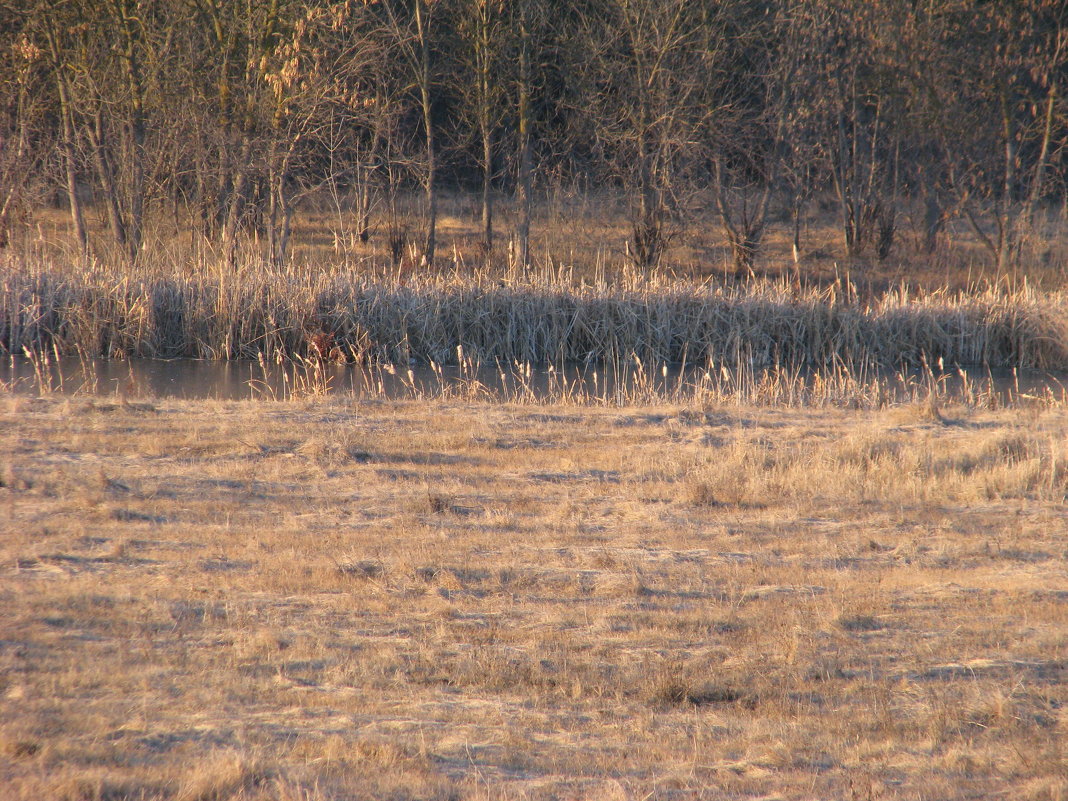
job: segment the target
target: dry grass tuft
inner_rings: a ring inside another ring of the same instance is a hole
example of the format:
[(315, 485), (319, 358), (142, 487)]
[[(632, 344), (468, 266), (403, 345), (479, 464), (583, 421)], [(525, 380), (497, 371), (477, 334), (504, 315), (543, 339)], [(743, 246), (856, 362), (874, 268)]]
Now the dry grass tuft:
[(307, 439), (297, 447), (296, 453), (322, 466), (335, 467), (340, 467), (352, 462), (362, 463), (372, 460), (372, 455), (361, 447), (357, 437), (351, 433), (345, 432), (333, 432), (335, 433), (314, 436)]
[(270, 773), (264, 770), (257, 759), (239, 751), (223, 750), (207, 755), (190, 767), (179, 781), (174, 797), (175, 801), (225, 801), (245, 795), (270, 782)]

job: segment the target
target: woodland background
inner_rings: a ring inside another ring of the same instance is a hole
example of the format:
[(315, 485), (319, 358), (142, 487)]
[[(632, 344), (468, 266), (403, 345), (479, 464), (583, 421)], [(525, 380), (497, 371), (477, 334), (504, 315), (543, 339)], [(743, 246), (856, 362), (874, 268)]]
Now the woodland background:
[(532, 206), (551, 191), (605, 193), (620, 201), (628, 233), (627, 254), (639, 268), (655, 267), (673, 236), (715, 213), (735, 267), (750, 268), (760, 252), (770, 218), (789, 222), (796, 260), (805, 219), (819, 210), (832, 214), (844, 254), (885, 260), (894, 249), (903, 213), (921, 221), (922, 248), (933, 253), (949, 222), (969, 226), (992, 264), (1006, 270), (1029, 254), (1029, 237), (1043, 220), (1068, 218), (1068, 101), (1068, 9), (1058, 0), (764, 0), (516, 0), (43, 0), (0, 3), (0, 238), (9, 245), (45, 212), (66, 214), (73, 247), (134, 264), (166, 237), (183, 231), (231, 262), (244, 242), (276, 264), (287, 261), (295, 216), (312, 202), (338, 216), (353, 244), (377, 237), (396, 262), (411, 252), (425, 265), (438, 258), (441, 193), (471, 197), (481, 253), (500, 252), (505, 238), (512, 263), (529, 264)]

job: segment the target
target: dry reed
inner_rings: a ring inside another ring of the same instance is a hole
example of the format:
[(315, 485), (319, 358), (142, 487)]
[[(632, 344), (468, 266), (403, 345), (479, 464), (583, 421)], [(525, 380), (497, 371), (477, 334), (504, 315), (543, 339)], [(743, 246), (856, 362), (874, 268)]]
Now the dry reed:
[(316, 274), (297, 274), (250, 262), (232, 271), (201, 269), (170, 276), (158, 266), (129, 272), (91, 263), (78, 272), (72, 266), (10, 258), (0, 263), (0, 349), (10, 353), (49, 352), (58, 355), (281, 359), (297, 356), (329, 356), (364, 363), (457, 363), (458, 352), (482, 364), (554, 364), (602, 362), (618, 365), (636, 358), (644, 365), (681, 362), (733, 367), (893, 369), (931, 364), (1053, 368), (1068, 364), (1068, 317), (1063, 294), (1041, 294), (1031, 289), (912, 293), (902, 287), (862, 301), (848, 283), (804, 290), (783, 282), (755, 281), (742, 285), (684, 282), (661, 275), (624, 275), (620, 280), (574, 281), (565, 270), (543, 269), (527, 274), (411, 275), (375, 272), (355, 265), (331, 266)]

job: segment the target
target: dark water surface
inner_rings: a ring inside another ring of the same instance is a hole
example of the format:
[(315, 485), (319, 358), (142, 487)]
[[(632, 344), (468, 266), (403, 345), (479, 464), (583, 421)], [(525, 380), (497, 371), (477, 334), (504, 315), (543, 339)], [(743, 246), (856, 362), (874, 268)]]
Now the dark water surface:
[(386, 366), (371, 368), (349, 364), (317, 363), (271, 365), (245, 361), (174, 360), (36, 359), (8, 356), (0, 364), (0, 390), (31, 394), (46, 392), (71, 395), (195, 399), (282, 399), (321, 394), (343, 394), (391, 398), (446, 396), (534, 400), (567, 397), (614, 401), (687, 398), (698, 385), (731, 395), (757, 395), (776, 385), (779, 394), (792, 390), (817, 396), (836, 396), (836, 391), (819, 388), (836, 382), (839, 394), (851, 385), (859, 392), (880, 385), (891, 400), (907, 400), (928, 395), (932, 386), (949, 399), (991, 395), (1003, 401), (1029, 397), (1068, 400), (1068, 371), (966, 369), (931, 374), (920, 370), (852, 375), (840, 372), (831, 377), (811, 371), (786, 372), (760, 368), (744, 371), (667, 364), (651, 371), (635, 363), (609, 369), (602, 365), (574, 365), (561, 368), (497, 367)]

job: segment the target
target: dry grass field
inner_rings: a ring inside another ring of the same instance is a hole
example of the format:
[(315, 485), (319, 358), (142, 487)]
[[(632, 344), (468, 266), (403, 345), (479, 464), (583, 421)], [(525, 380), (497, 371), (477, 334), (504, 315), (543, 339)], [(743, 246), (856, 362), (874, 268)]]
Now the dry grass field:
[(903, 405), (867, 411), (698, 406), (622, 407), (377, 401), (195, 402), (0, 395), (0, 796), (14, 801), (440, 799), (1068, 799), (1068, 410), (1055, 406), (994, 410)]

